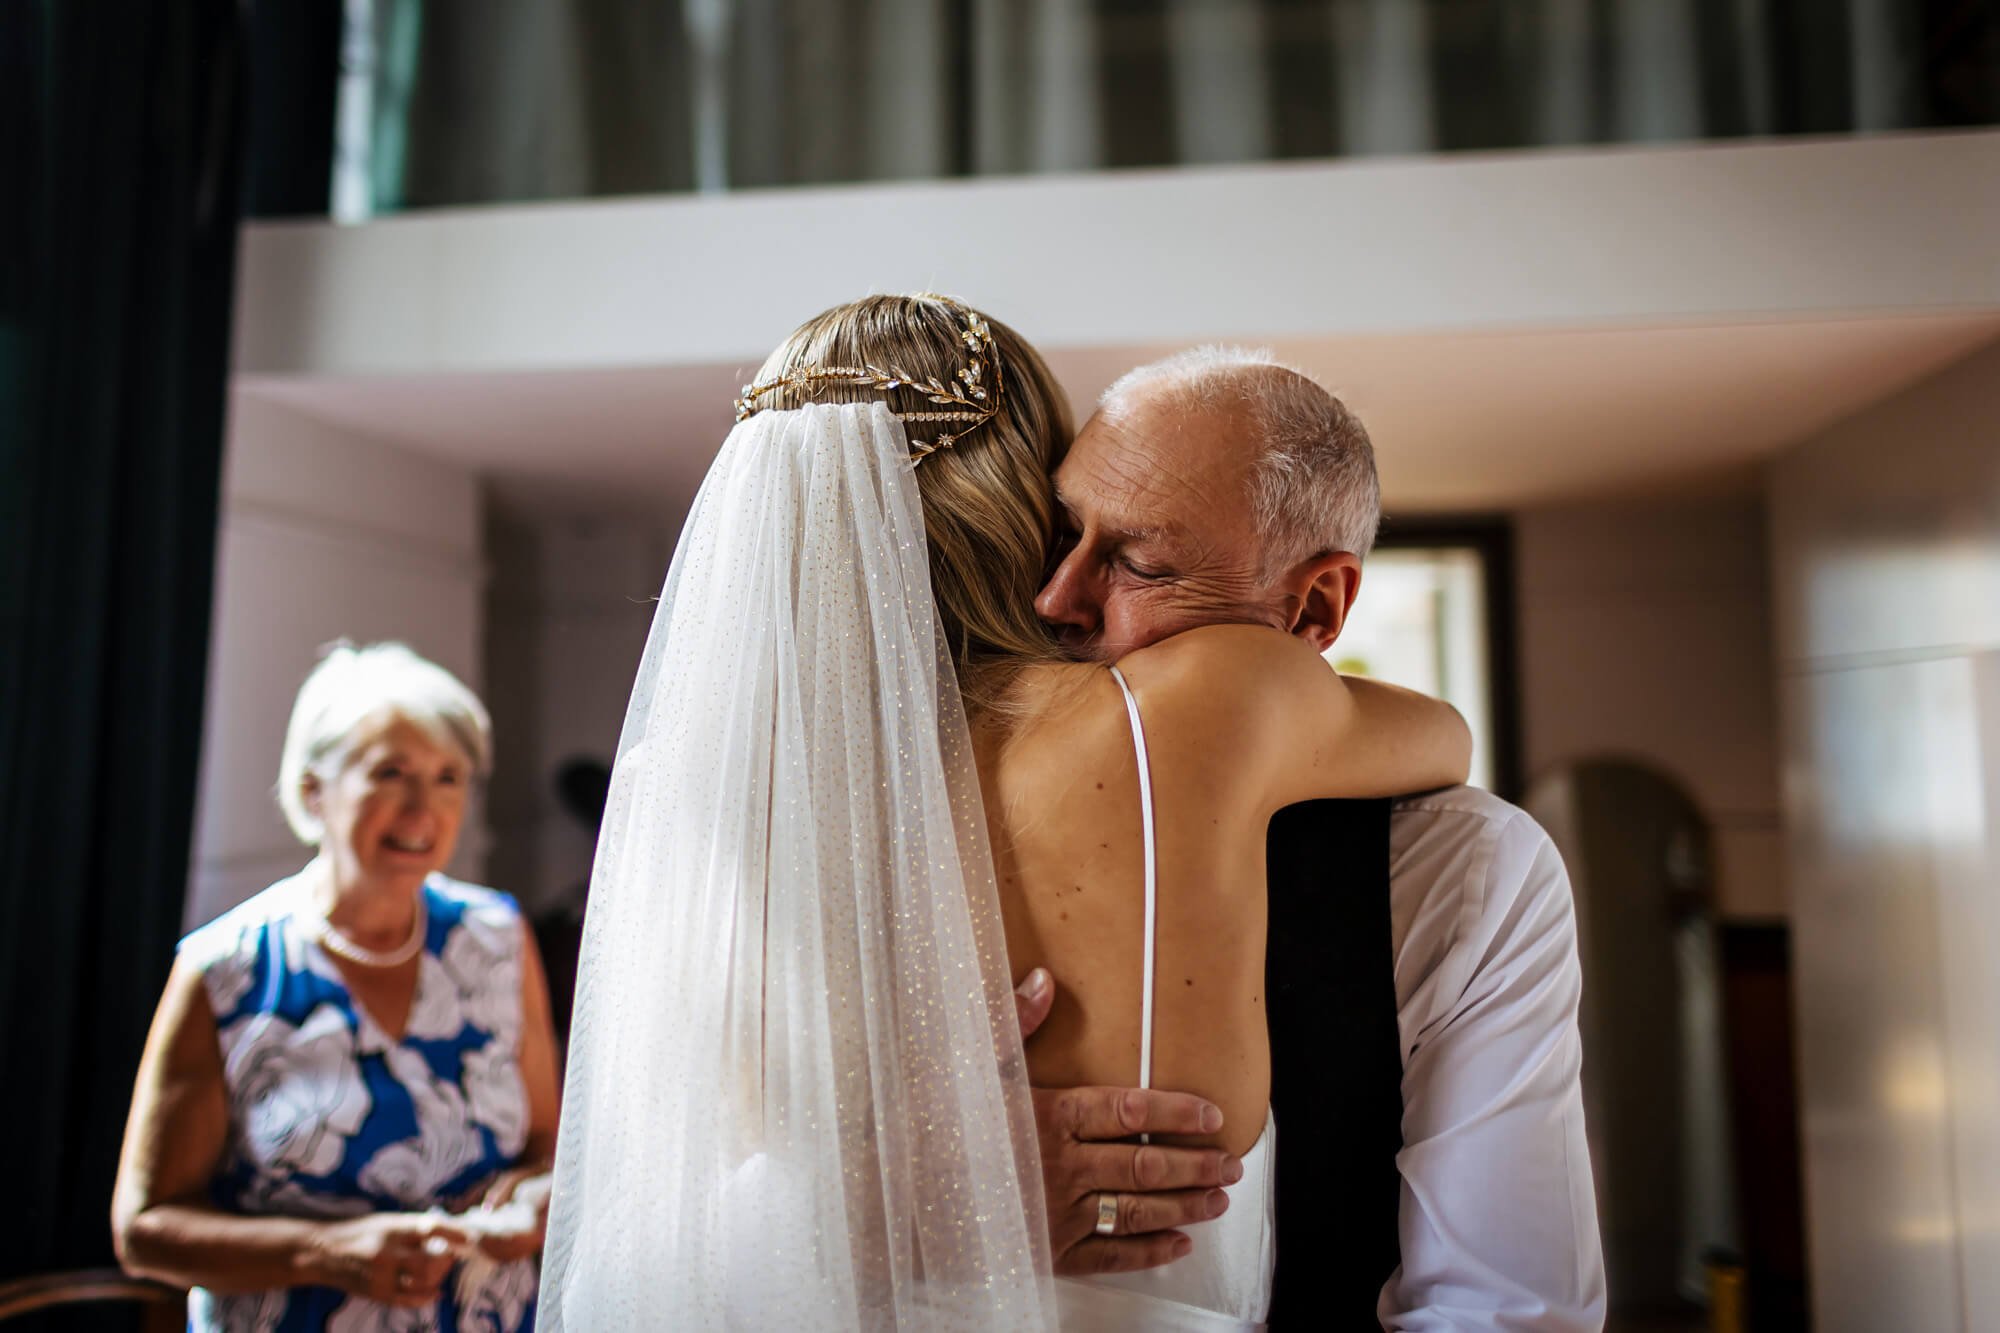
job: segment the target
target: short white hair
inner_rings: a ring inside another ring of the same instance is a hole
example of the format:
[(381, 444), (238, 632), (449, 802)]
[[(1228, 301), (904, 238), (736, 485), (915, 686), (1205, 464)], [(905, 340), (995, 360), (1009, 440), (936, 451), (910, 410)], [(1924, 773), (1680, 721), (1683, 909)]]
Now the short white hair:
[(395, 721), (405, 721), (425, 732), (435, 743), (461, 751), (477, 776), (484, 776), (491, 767), (491, 725), (487, 711), (476, 695), (450, 672), (395, 641), (357, 646), (343, 639), (329, 646), (300, 688), (287, 729), (276, 794), (287, 822), (303, 843), (317, 847), (324, 833), (323, 822), (305, 806), (304, 784), (308, 774), (325, 781), (340, 770), (351, 754)]
[(1362, 558), (1372, 549), (1380, 522), (1380, 492), (1372, 445), (1363, 424), (1338, 398), (1302, 372), (1275, 359), (1268, 350), (1214, 345), (1193, 348), (1132, 370), (1113, 383), (1100, 398), (1100, 406), (1116, 412), (1135, 391), (1163, 394), (1183, 410), (1197, 411), (1239, 406), (1248, 409), (1255, 434), (1248, 486), (1266, 565), (1287, 563), (1325, 552), (1347, 552)]

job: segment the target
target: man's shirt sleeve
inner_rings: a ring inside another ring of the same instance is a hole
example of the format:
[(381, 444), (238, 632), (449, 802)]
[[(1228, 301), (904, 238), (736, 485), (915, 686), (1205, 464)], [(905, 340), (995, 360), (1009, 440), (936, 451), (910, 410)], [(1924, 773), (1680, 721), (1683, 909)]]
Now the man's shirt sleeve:
[(1592, 1330), (1605, 1323), (1605, 1288), (1591, 1169), (1584, 1130), (1578, 1009), (1581, 983), (1574, 908), (1567, 876), (1554, 845), (1529, 816), (1490, 798), (1447, 793), (1399, 805), (1394, 838), (1399, 1019), (1404, 1050), (1401, 1233), (1402, 1264), (1383, 1290), (1378, 1313), (1389, 1330)]

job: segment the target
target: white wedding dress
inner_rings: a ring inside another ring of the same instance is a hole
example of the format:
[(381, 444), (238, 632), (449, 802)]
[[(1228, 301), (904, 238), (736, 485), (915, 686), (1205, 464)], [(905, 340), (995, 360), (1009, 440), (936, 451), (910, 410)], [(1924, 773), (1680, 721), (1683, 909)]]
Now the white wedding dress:
[[(1270, 1308), (1276, 1255), (1275, 1196), (1276, 1123), (1268, 1109), (1264, 1130), (1242, 1160), (1244, 1175), (1229, 1191), (1231, 1208), (1219, 1219), (1185, 1228), (1194, 1245), (1189, 1256), (1163, 1267), (1132, 1273), (1058, 1281), (1057, 1296), (1062, 1327), (1097, 1333), (1196, 1333), (1263, 1328)], [(1153, 1002), (1157, 900), (1157, 869), (1152, 786), (1143, 726), (1137, 701), (1122, 673), (1114, 667), (1112, 673), (1123, 692), (1137, 755), (1144, 847), (1144, 927), (1141, 1014), (1140, 1086), (1150, 1088), (1154, 1025)]]

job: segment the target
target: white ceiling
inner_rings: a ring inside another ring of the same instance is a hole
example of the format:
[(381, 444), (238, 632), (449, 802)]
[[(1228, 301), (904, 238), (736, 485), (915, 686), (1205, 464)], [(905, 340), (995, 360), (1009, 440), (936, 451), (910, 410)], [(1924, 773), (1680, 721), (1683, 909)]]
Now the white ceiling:
[[(1401, 512), (1491, 510), (1602, 496), (1687, 490), (1740, 482), (1756, 462), (2000, 339), (2000, 310), (1960, 313), (1653, 327), (1340, 336), (1279, 343), (1274, 350), (1338, 391), (1362, 416), (1376, 441), (1387, 506)], [(513, 505), (545, 509), (680, 508), (730, 425), (732, 400), (751, 367), (719, 365), (408, 377), (238, 377), (236, 388), (343, 427), (475, 469)], [(1170, 347), (1052, 349), (1048, 360), (1080, 406), (1089, 403), (1116, 374)]]

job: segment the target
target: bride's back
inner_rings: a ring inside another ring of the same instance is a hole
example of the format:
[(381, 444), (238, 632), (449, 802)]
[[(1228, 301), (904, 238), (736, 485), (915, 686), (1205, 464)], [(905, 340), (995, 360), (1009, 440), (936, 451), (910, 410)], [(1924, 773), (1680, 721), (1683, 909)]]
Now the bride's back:
[[(1009, 720), (980, 719), (974, 731), (1012, 968), (1017, 978), (1036, 966), (1047, 967), (1059, 983), (1050, 1017), (1026, 1048), (1033, 1081), (1042, 1086), (1131, 1085), (1138, 1083), (1144, 966), (1144, 839), (1138, 766), (1127, 709), (1117, 680), (1103, 667), (1041, 664), (1019, 674)], [(1245, 770), (1261, 761), (1253, 745), (1200, 754), (1172, 691), (1148, 689), (1157, 676), (1183, 665), (1184, 647), (1170, 641), (1127, 660), (1150, 752), (1158, 879), (1152, 1085), (1200, 1094), (1224, 1110), (1224, 1129), (1210, 1140), (1239, 1155), (1253, 1145), (1264, 1125), (1271, 1072), (1263, 1004), (1266, 915), (1263, 844), (1270, 812)]]
[[(1382, 796), (1464, 780), (1470, 736), (1449, 706), (1377, 682), (1341, 680), (1306, 642), (1273, 629), (1229, 624), (1190, 630), (1130, 654), (1118, 664), (1141, 717), (1150, 778), (1157, 879), (1151, 1085), (1201, 1095), (1222, 1108), (1225, 1126), (1211, 1141), (1237, 1154), (1254, 1146), (1265, 1123), (1271, 1076), (1264, 989), (1267, 918), (1265, 851), (1269, 820), (1281, 807), (1310, 799)], [(1039, 964), (1056, 977), (1056, 1006), (1026, 1049), (1037, 1086), (1133, 1086), (1139, 1082), (1145, 959), (1145, 840), (1137, 750), (1120, 680), (1104, 667), (1044, 663), (1021, 668), (1004, 707), (976, 713), (973, 730), (1012, 972), (1017, 979)]]

